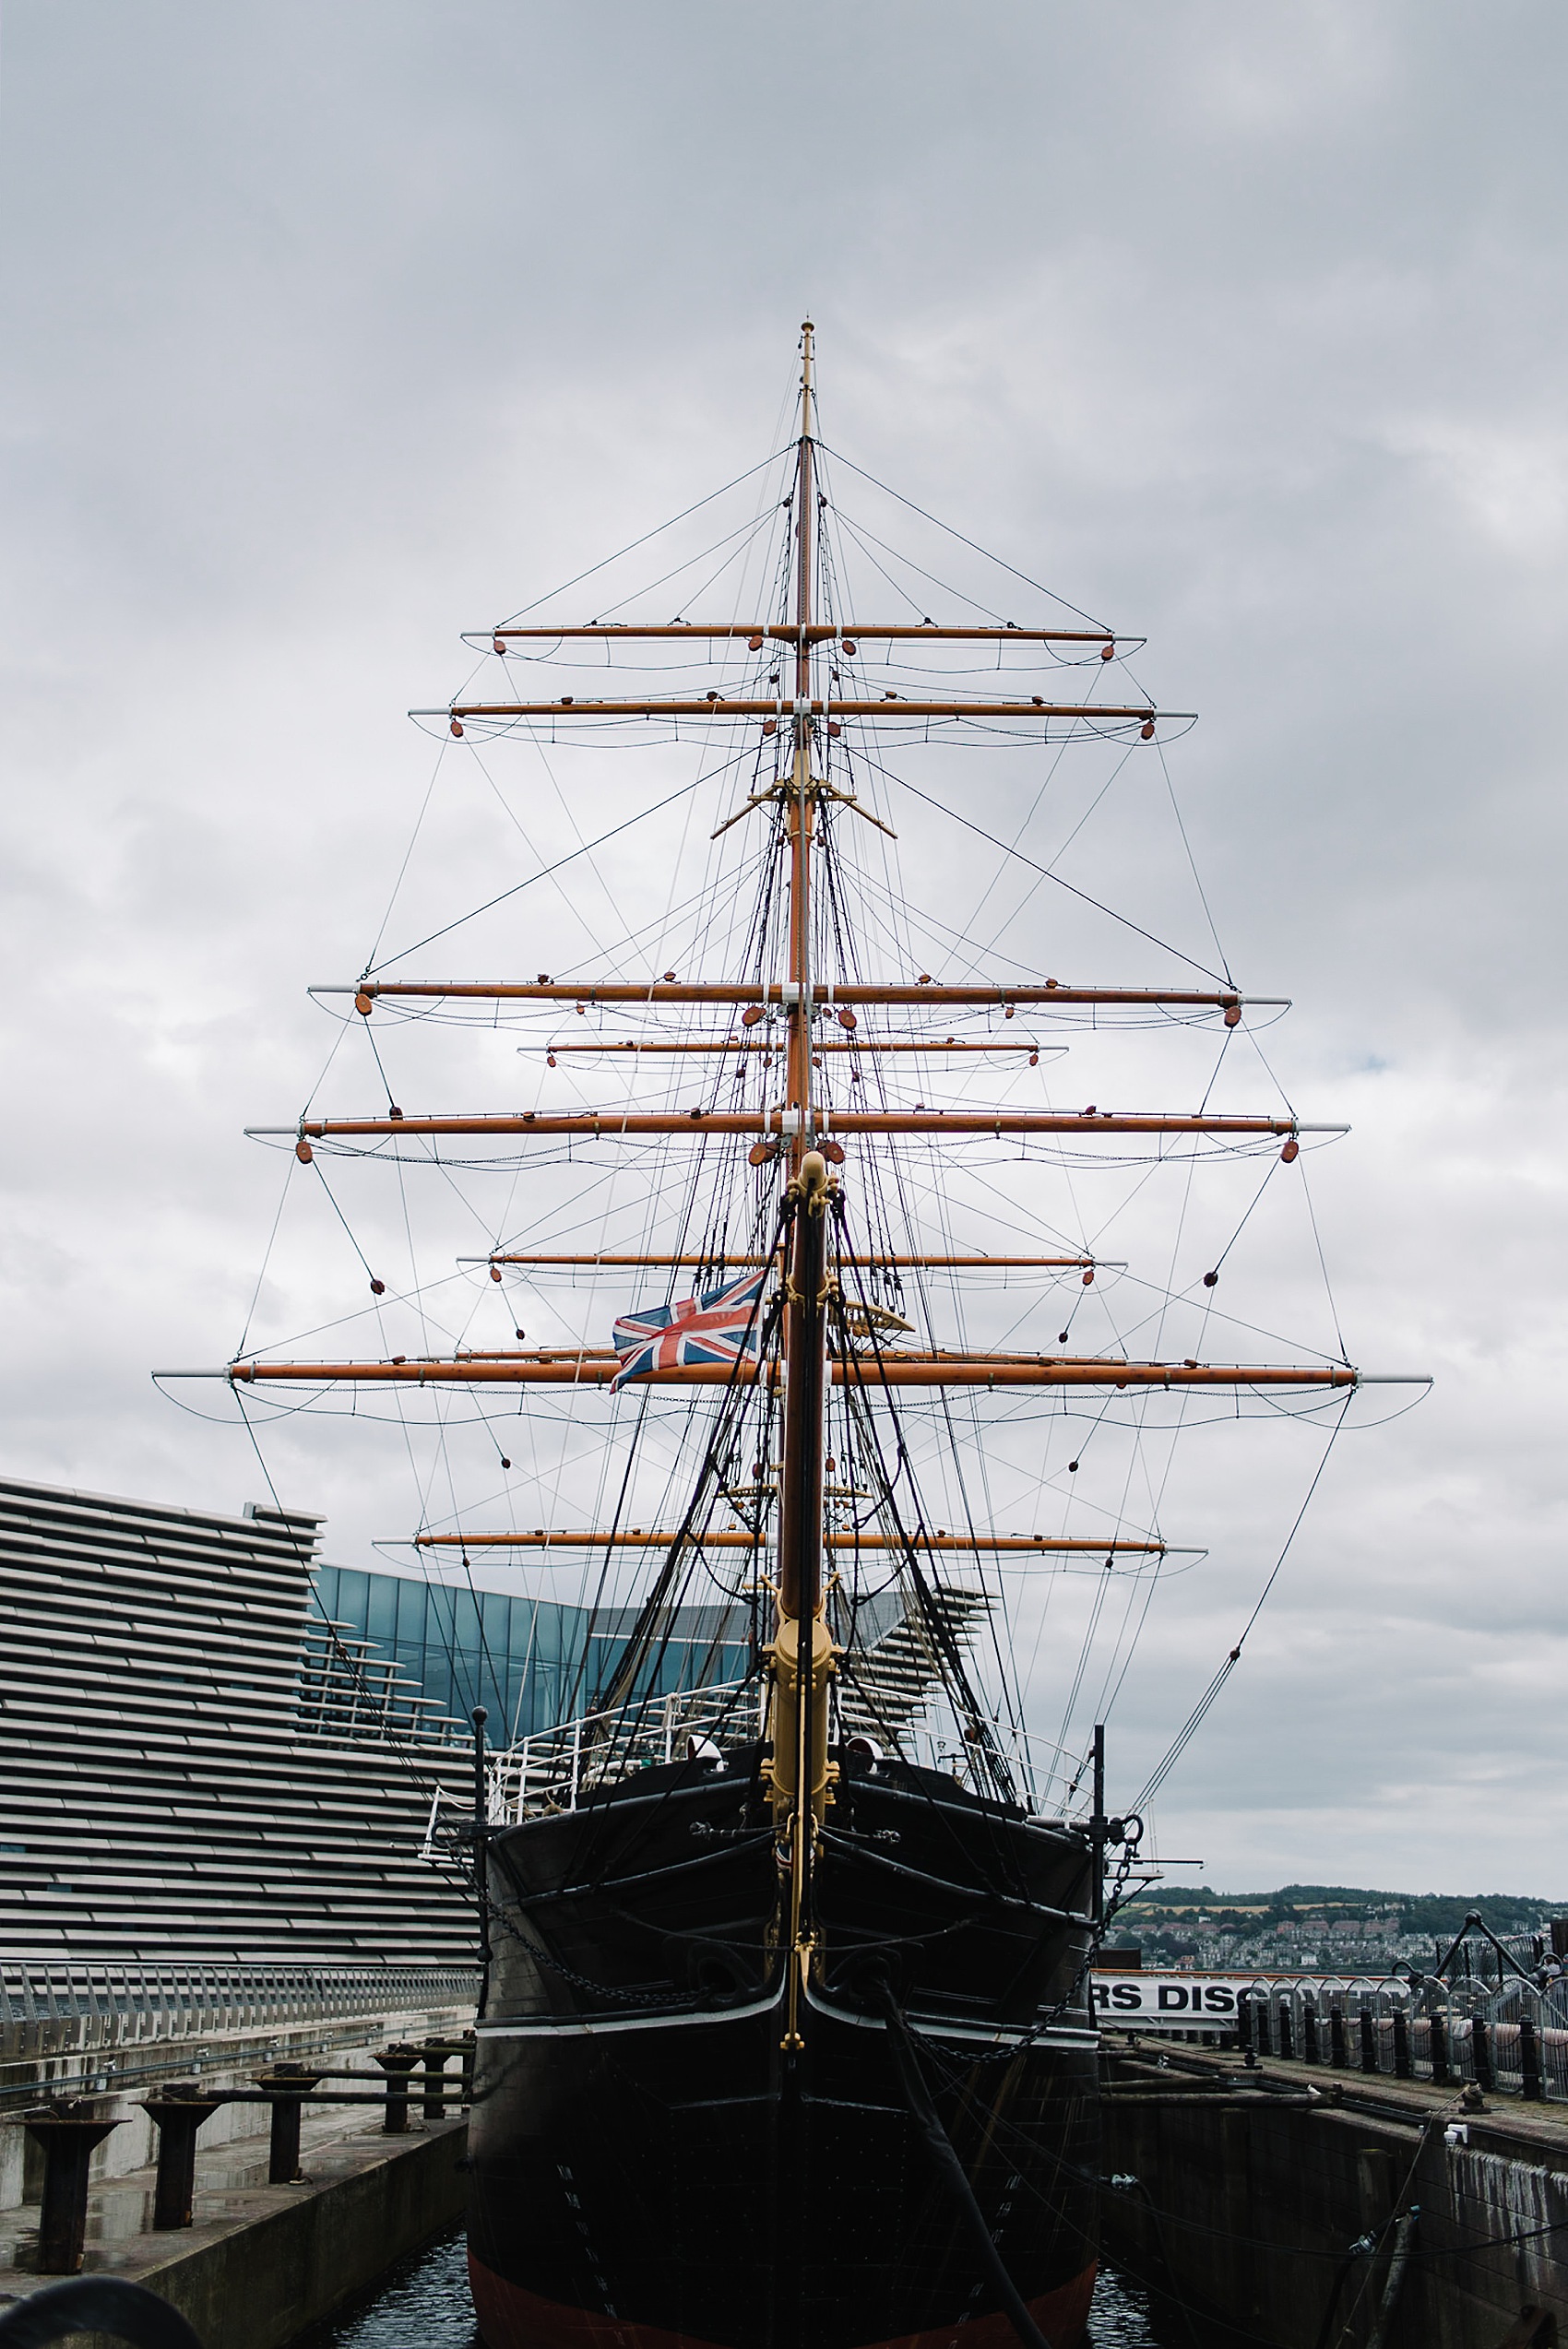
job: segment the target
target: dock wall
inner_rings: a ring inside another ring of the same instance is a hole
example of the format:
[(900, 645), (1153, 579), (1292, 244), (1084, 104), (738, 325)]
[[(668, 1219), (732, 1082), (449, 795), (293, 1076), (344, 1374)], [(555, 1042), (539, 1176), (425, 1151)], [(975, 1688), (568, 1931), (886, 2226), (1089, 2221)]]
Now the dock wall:
[(1550, 2318), (1568, 2331), (1568, 2124), (1513, 2102), (1461, 2110), (1457, 2094), (1381, 2081), (1370, 2094), (1302, 2064), (1272, 2063), (1246, 2077), (1233, 2054), (1192, 2051), (1114, 2058), (1104, 2121), (1102, 2224), (1106, 2255), (1188, 2307), (1201, 2338), (1233, 2333), (1282, 2349), (1367, 2344), (1389, 2287), (1401, 2232), (1409, 2255), (1386, 2319), (1386, 2349), (1498, 2349), (1527, 2306), (1549, 2312), (1539, 2343), (1553, 2337)]
[[(315, 2152), (305, 2181), (289, 2188), (259, 2188), (224, 2198), (224, 2213), (178, 2233), (139, 2236), (106, 2258), (89, 2258), (89, 2269), (146, 2285), (173, 2305), (190, 2322), (207, 2349), (278, 2349), (371, 2287), (396, 2261), (460, 2218), (466, 2200), (463, 2120), (426, 2124), (418, 2137), (391, 2141), (373, 2136)], [(10, 2270), (0, 2275), (0, 2307), (13, 2305), (53, 2280)], [(80, 2335), (77, 2343), (110, 2349), (97, 2335)]]

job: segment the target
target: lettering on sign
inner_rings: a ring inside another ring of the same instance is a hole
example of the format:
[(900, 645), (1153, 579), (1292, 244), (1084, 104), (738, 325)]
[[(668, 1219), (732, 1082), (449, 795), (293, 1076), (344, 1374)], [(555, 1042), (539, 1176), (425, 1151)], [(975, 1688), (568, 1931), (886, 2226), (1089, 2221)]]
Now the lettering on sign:
[(1195, 1975), (1160, 1975), (1135, 1973), (1092, 1975), (1092, 2000), (1097, 2019), (1114, 2025), (1184, 2027), (1233, 2023), (1240, 1989), (1246, 1986), (1234, 1978)]

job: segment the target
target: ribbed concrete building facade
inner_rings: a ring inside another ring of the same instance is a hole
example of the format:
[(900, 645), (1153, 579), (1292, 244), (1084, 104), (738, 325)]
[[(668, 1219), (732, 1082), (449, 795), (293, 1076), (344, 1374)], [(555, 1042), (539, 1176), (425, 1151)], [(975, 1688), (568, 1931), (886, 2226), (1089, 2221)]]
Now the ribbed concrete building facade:
[[(634, 1616), (327, 1566), (318, 1556), (321, 1519), (257, 1507), (236, 1518), (0, 1479), (0, 1962), (438, 1966), (470, 1963), (478, 1933), (460, 1856), (445, 1834), (440, 1859), (422, 1857), (437, 1788), (465, 1810), (471, 1798), (471, 1729), (445, 1711), (485, 1702), (497, 1743), (582, 1710), (620, 1655)], [(838, 1695), (844, 1726), (891, 1740), (919, 1720), (939, 1676), (928, 1628), (894, 1590), (861, 1608), (861, 1650)], [(650, 1685), (659, 1693), (739, 1676), (748, 1666), (743, 1611), (724, 1606), (677, 1609)], [(938, 1595), (950, 1638), (967, 1642), (987, 1608), (979, 1592)]]
[(468, 1963), (476, 1948), (472, 1911), (457, 1868), (419, 1857), (436, 1784), (465, 1795), (470, 1774), (460, 1730), (440, 1718), (391, 1666), (312, 1616), (318, 1519), (256, 1508), (237, 1519), (4, 1480), (0, 1488), (0, 1952), (6, 1959), (188, 1961), (351, 1965)]

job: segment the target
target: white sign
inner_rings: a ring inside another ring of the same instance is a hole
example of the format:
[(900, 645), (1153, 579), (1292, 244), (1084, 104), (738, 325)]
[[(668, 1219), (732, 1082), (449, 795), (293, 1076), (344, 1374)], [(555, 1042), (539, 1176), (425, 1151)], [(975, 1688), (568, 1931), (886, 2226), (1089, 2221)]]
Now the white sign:
[(1163, 1974), (1121, 1971), (1091, 1975), (1091, 1992), (1096, 2021), (1110, 2027), (1192, 2029), (1235, 2026), (1239, 1992), (1251, 1985), (1233, 1976), (1194, 1974)]

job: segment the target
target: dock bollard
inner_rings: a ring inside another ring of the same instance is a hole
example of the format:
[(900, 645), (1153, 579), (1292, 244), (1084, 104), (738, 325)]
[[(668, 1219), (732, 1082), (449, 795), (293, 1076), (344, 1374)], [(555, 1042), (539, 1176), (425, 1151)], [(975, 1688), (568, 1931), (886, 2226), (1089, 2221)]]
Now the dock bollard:
[(1434, 2009), (1430, 2019), (1430, 2043), (1431, 2076), (1434, 2085), (1449, 2084), (1451, 2077), (1449, 2057), (1447, 2017), (1443, 2011)]
[(1376, 2073), (1379, 2068), (1374, 2019), (1363, 2002), (1359, 2020), (1360, 2068), (1363, 2073)]
[(1302, 1999), (1301, 2025), (1301, 2056), (1304, 2062), (1316, 2065), (1320, 2060), (1318, 2020), (1314, 2002), (1310, 1993), (1305, 1993)]
[(446, 2109), (443, 2091), (446, 2061), (452, 2049), (447, 2042), (431, 2037), (423, 2043), (423, 2076), (425, 2091), (422, 2110), (425, 2120), (440, 2120)]
[(1539, 2056), (1539, 2043), (1535, 2023), (1531, 2016), (1522, 2011), (1519, 2027), (1521, 2094), (1526, 2100), (1539, 2101), (1544, 2095)]
[(1249, 2058), (1253, 2058), (1254, 2035), (1253, 2030), (1253, 2001), (1249, 1991), (1242, 1990), (1237, 1999), (1237, 2047)]
[(388, 2048), (375, 2055), (374, 2058), (387, 2078), (386, 2105), (383, 2133), (406, 2133), (409, 2127), (409, 2106), (411, 2072), (422, 2062), (422, 2049), (409, 2043), (393, 2043)]
[(270, 2118), (268, 2182), (272, 2185), (298, 2183), (303, 2176), (300, 2157), (303, 2101), (314, 2092), (323, 2075), (297, 2063), (279, 2061), (267, 2071), (254, 2076), (255, 2085), (268, 2096)]
[(1394, 2070), (1396, 2078), (1406, 2080), (1412, 2078), (1412, 2069), (1408, 2021), (1406, 2009), (1396, 2005), (1393, 2014)]
[(1475, 2082), (1484, 2091), (1491, 2091), (1495, 2085), (1488, 2025), (1485, 2018), (1477, 2013), (1471, 2020), (1472, 2061)]
[(62, 2099), (23, 2116), (28, 2133), (43, 2150), (45, 2165), (39, 2234), (38, 2272), (72, 2275), (81, 2271), (84, 2256), (90, 2160), (93, 2150), (121, 2122), (93, 2118), (90, 2099)]
[(157, 2094), (142, 2100), (142, 2106), (158, 2129), (158, 2152), (152, 2225), (155, 2232), (189, 2227), (193, 2223), (196, 2134), (204, 2121), (219, 2109), (224, 2098), (205, 2094), (198, 2082), (167, 2082)]
[(1345, 2013), (1343, 2000), (1336, 1999), (1332, 2005), (1330, 2014), (1330, 2029), (1331, 2064), (1343, 2070), (1348, 2067), (1348, 2051)]
[(1278, 2053), (1282, 2059), (1292, 2059), (1294, 2055), (1292, 2015), (1291, 2006), (1288, 1999), (1280, 2001), (1278, 2011)]

